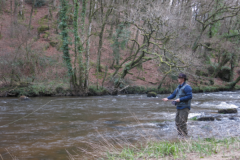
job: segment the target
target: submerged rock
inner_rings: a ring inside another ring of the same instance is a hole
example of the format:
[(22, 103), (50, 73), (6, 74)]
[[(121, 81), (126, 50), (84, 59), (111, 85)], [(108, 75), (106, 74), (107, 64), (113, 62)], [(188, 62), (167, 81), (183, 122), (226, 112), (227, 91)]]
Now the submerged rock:
[(153, 92), (148, 92), (147, 95), (147, 97), (156, 97), (157, 95), (157, 93)]
[(215, 117), (201, 117), (196, 120), (200, 121), (214, 121), (215, 119)]
[(230, 113), (237, 113), (238, 112), (236, 108), (231, 108), (227, 109), (220, 109), (219, 108), (218, 113), (225, 113), (223, 114)]
[(110, 125), (114, 124), (118, 124), (123, 122), (116, 120), (109, 120), (104, 122), (106, 124), (110, 124)]
[(21, 101), (26, 101), (31, 100), (29, 97), (25, 96), (20, 96), (19, 99)]

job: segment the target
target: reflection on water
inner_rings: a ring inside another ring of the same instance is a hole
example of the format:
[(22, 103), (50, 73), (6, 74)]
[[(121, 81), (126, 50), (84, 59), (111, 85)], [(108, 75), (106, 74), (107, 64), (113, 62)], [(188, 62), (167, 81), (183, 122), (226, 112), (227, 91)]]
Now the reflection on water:
[[(14, 98), (0, 98), (0, 125), (6, 124), (22, 117), (34, 111), (51, 100), (51, 102), (39, 111), (32, 114), (26, 118), (8, 126), (0, 127), (0, 153), (6, 159), (10, 158), (5, 149), (7, 149), (14, 155), (21, 159), (66, 159), (67, 155), (65, 149), (69, 150), (73, 150), (79, 147), (84, 147), (83, 141), (99, 141), (101, 136), (108, 137), (123, 137), (132, 142), (140, 141), (142, 135), (149, 135), (158, 139), (170, 139), (176, 137), (176, 131), (174, 121), (176, 108), (169, 102), (163, 102), (160, 100), (168, 95), (160, 95), (156, 98), (147, 98), (146, 95), (121, 95), (117, 96), (88, 97), (86, 98), (76, 97), (42, 97), (32, 98), (32, 101), (26, 102), (21, 102)], [(194, 94), (191, 112), (189, 118), (196, 116), (207, 115), (213, 115), (221, 116), (216, 121), (208, 122), (188, 121), (189, 133), (193, 138), (213, 136), (222, 137), (232, 135), (239, 135), (239, 116), (235, 114), (234, 116), (230, 117), (227, 115), (216, 115), (217, 109), (224, 108), (238, 108), (240, 103), (240, 92), (219, 92), (217, 93), (212, 93)]]

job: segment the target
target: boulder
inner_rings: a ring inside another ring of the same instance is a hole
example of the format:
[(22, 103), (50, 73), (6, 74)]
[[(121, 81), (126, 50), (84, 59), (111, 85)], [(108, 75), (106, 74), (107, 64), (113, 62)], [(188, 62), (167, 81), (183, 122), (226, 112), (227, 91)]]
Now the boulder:
[(28, 97), (23, 95), (24, 96), (20, 96), (19, 99), (21, 101), (25, 101), (32, 100)]
[(196, 120), (200, 121), (214, 121), (216, 119), (213, 117), (201, 117)]
[(156, 97), (157, 95), (157, 93), (153, 92), (148, 92), (147, 95), (147, 97)]
[(220, 109), (219, 108), (218, 113), (228, 114), (226, 113), (237, 113), (238, 112), (236, 108), (230, 108), (228, 109)]

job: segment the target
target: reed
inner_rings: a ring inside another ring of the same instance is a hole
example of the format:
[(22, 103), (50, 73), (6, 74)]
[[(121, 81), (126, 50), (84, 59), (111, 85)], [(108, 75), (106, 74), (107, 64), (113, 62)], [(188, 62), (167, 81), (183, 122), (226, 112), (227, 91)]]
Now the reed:
[(138, 144), (132, 144), (124, 140), (116, 139), (108, 139), (104, 138), (104, 140), (98, 144), (88, 143), (91, 148), (92, 148), (93, 152), (89, 152), (84, 149), (79, 149), (83, 151), (86, 156), (84, 158), (77, 155), (72, 155), (68, 152), (70, 160), (87, 159), (94, 159), (123, 160), (127, 159), (128, 160), (141, 160), (146, 159), (150, 160), (163, 159), (189, 159), (189, 155), (194, 157), (199, 158), (209, 157), (221, 153), (219, 154), (225, 155), (225, 153), (232, 151), (238, 152), (240, 150), (239, 145), (240, 147), (240, 141), (239, 137), (232, 137), (230, 138), (220, 139), (210, 138), (194, 140), (192, 139), (183, 139), (168, 141), (146, 141), (146, 143), (142, 142)]
[[(240, 137), (234, 137), (230, 134), (228, 138), (220, 138), (218, 139), (213, 137), (207, 138), (197, 138), (199, 139), (188, 137), (177, 137), (170, 140), (164, 140), (159, 137), (162, 140), (156, 140), (156, 138), (151, 136), (151, 130), (145, 129), (143, 125), (139, 133), (139, 128), (135, 130), (141, 137), (139, 142), (135, 143), (130, 142), (123, 136), (119, 132), (119, 138), (105, 137), (99, 133), (97, 133), (101, 136), (102, 140), (97, 143), (91, 142), (84, 142), (89, 147), (83, 148), (78, 148), (82, 152), (81, 156), (75, 153), (75, 156), (68, 152), (70, 160), (86, 159), (123, 160), (140, 160), (173, 159), (200, 159), (206, 157), (225, 155), (230, 153), (230, 156), (236, 154), (234, 153), (239, 153), (240, 147)], [(130, 112), (137, 123), (141, 124), (135, 114)], [(221, 136), (222, 132), (217, 130)]]

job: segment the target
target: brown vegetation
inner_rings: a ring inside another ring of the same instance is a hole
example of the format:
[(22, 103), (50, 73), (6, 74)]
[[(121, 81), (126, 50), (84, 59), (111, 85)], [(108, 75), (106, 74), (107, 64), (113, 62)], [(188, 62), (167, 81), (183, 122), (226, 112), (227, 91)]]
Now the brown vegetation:
[[(136, 85), (148, 87), (171, 88), (176, 81), (176, 75), (180, 72), (185, 72), (189, 77), (189, 83), (194, 86), (228, 84), (224, 81), (232, 82), (229, 87), (233, 88), (240, 81), (235, 74), (238, 68), (238, 44), (239, 38), (238, 27), (240, 6), (238, 0), (227, 1), (223, 0), (214, 0), (208, 1), (190, 0), (179, 2), (175, 0), (169, 1), (151, 1), (131, 0), (127, 1), (99, 0), (91, 0), (87, 2), (83, 1), (69, 1), (66, 14), (67, 29), (69, 36), (69, 43), (64, 46), (69, 46), (69, 54), (74, 72), (79, 79), (78, 87), (84, 92), (88, 92), (88, 87), (92, 85), (108, 88), (114, 93), (127, 86), (132, 86)], [(17, 85), (23, 82), (35, 84), (54, 81), (56, 82), (71, 83), (67, 68), (62, 56), (62, 48), (65, 43), (59, 34), (63, 31), (58, 25), (62, 23), (61, 16), (61, 7), (63, 0), (36, 0), (27, 2), (15, 0), (4, 1), (0, 5), (0, 74), (0, 83), (8, 85)], [(80, 6), (78, 15), (74, 17), (75, 3)], [(78, 21), (78, 31), (73, 33), (75, 21)], [(38, 2), (45, 4), (40, 7), (33, 7)], [(80, 86), (86, 86), (85, 90)], [(77, 39), (76, 33), (80, 34)], [(81, 77), (86, 79), (81, 81)]]

